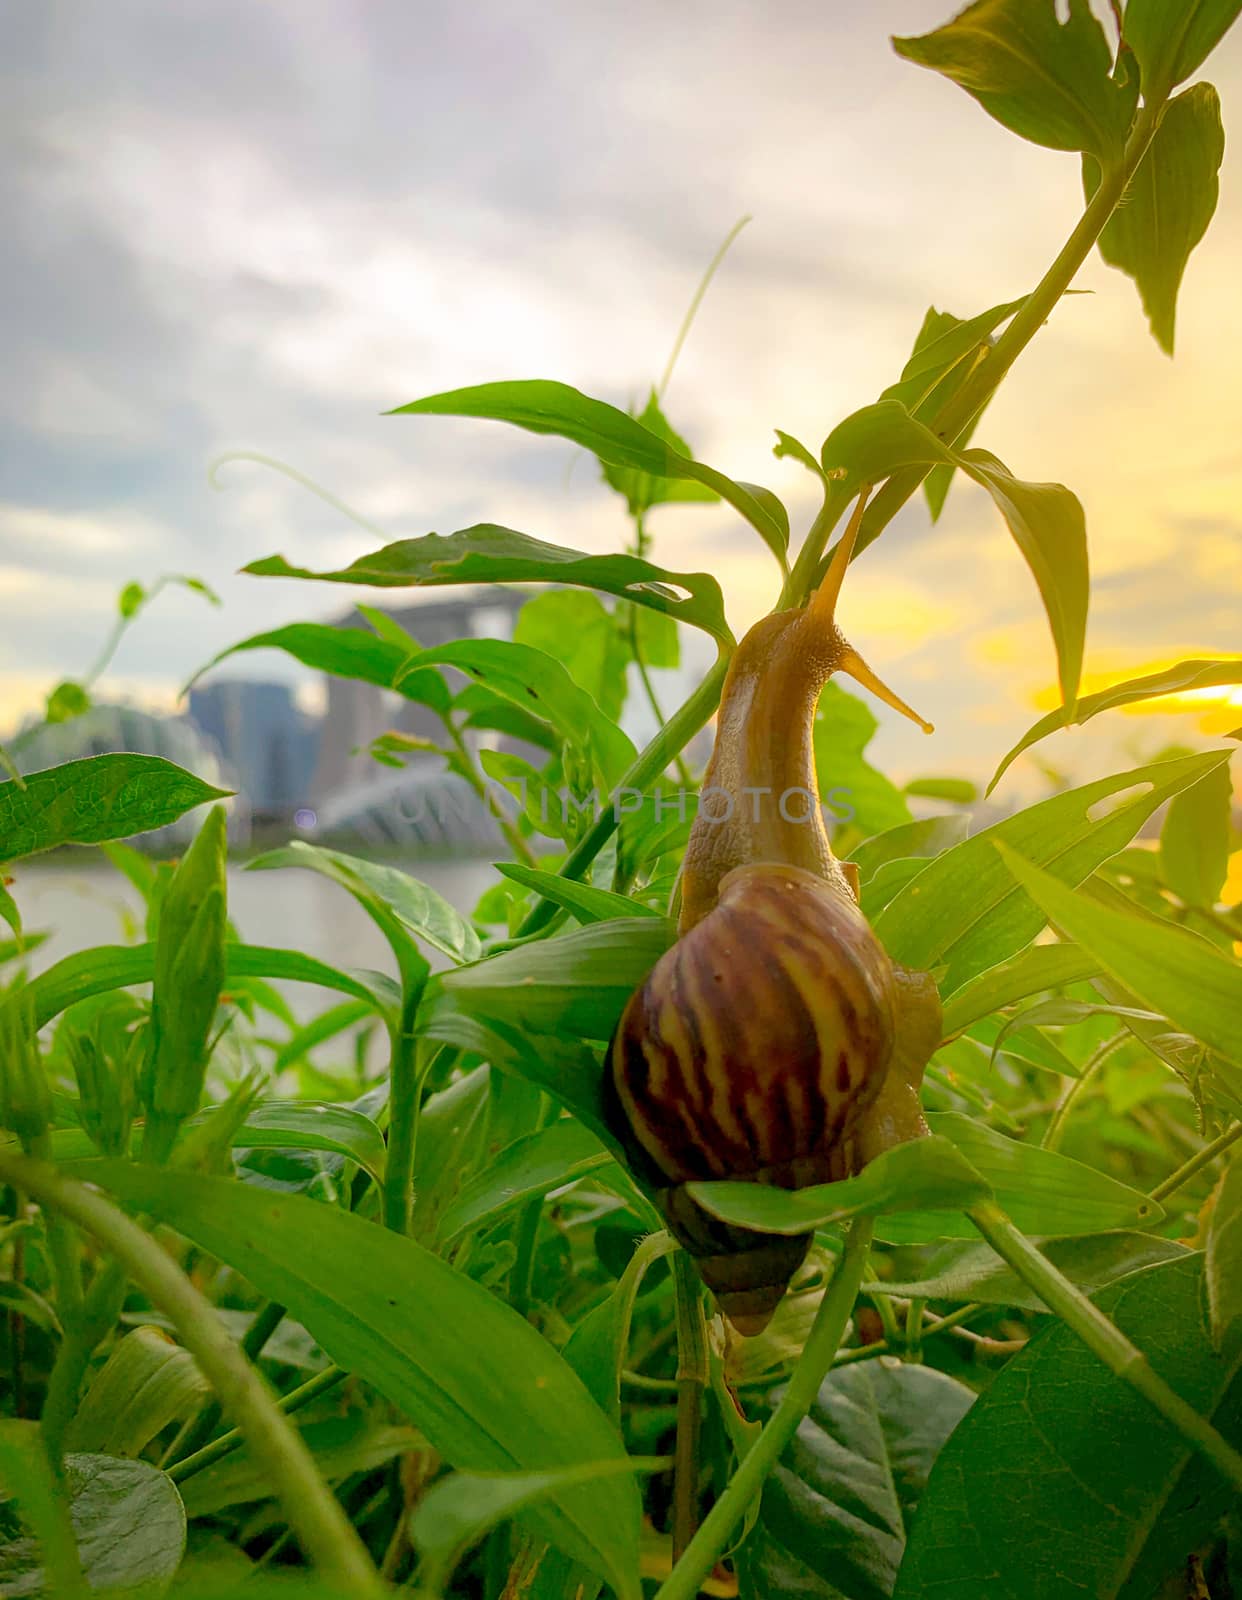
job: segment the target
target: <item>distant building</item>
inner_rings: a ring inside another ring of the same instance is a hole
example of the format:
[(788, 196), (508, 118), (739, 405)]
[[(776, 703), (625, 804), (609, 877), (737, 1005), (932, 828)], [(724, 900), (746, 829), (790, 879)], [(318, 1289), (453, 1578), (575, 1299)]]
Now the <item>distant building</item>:
[(191, 691), (189, 705), (191, 719), (212, 739), (232, 771), (257, 820), (285, 820), (308, 804), (319, 744), (319, 723), (298, 710), (290, 687), (284, 683), (221, 679)]

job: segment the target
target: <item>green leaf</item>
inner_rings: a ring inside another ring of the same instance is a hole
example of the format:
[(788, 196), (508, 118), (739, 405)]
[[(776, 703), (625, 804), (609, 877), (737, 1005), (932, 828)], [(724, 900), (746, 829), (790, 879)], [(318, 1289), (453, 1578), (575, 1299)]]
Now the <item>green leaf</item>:
[[(1058, 794), (980, 832), (938, 857), (887, 905), (875, 921), (876, 934), (895, 961), (920, 970), (948, 967), (940, 986), (945, 997), (982, 972), (1016, 954), (1035, 938), (1047, 917), (1015, 883), (994, 850), (996, 839), (1050, 870), (1060, 881), (1076, 885), (1132, 840), (1146, 819), (1163, 803), (1228, 758), (1226, 754), (1209, 752), (1143, 767)], [(1097, 821), (1091, 816), (1115, 795), (1123, 798)], [(1145, 790), (1129, 798), (1126, 791)]]
[[(0, 1419), (0, 1525), (9, 1536), (0, 1547), (0, 1592), (35, 1593), (45, 1584), (50, 1592), (69, 1595), (82, 1591), (82, 1573), (75, 1548), (76, 1537), (64, 1489), (53, 1475), (47, 1450), (36, 1422), (8, 1418)], [(11, 1497), (16, 1499), (22, 1521), (35, 1537), (27, 1540), (17, 1533), (11, 1507), (5, 1502)], [(46, 1575), (39, 1570), (39, 1553), (44, 1555), (47, 1565)]]
[[(513, 635), (514, 643), (531, 647), (560, 662), (574, 681), (610, 720), (619, 719), (626, 696), (626, 673), (630, 652), (613, 616), (593, 592), (566, 589), (543, 592), (526, 601), (519, 613)], [(635, 612), (626, 614), (659, 617), (657, 613)]]
[[(655, 505), (669, 503), (718, 503), (720, 496), (712, 489), (697, 481), (659, 476), (637, 468), (614, 466), (601, 460), (601, 471), (605, 482), (625, 498), (629, 515), (637, 518)], [(687, 443), (671, 425), (661, 409), (657, 393), (653, 387), (643, 411), (635, 419), (646, 429), (685, 458), (693, 454)]]
[(563, 877), (555, 873), (517, 863), (497, 863), (497, 870), (505, 877), (535, 891), (543, 898), (566, 908), (580, 923), (587, 924), (613, 919), (638, 916), (659, 917), (659, 913), (652, 908), (615, 893)]
[(1124, 15), (1123, 40), (1133, 50), (1139, 62), (1144, 96), (1150, 102), (1159, 100), (1197, 70), (1237, 18), (1242, 7), (1238, 0), (1184, 0), (1174, 9), (1163, 0), (1128, 0)]
[(440, 1218), (440, 1240), (449, 1245), (466, 1231), (491, 1223), (527, 1202), (614, 1162), (612, 1157), (590, 1130), (572, 1118), (561, 1118), (542, 1129), (526, 1135), (496, 1155), (486, 1170), (462, 1187)]
[[(1126, 191), (1124, 202), (1113, 213), (1097, 241), (1103, 259), (1135, 279), (1155, 339), (1170, 356), (1173, 352), (1177, 295), (1189, 256), (1206, 232), (1216, 208), (1219, 191), (1218, 174), (1225, 148), (1218, 95), (1210, 84), (1197, 84), (1169, 103), (1154, 137)], [(1084, 161), (1084, 185), (1089, 200), (1100, 180), (1099, 169), (1089, 158)]]
[(359, 559), (346, 568), (316, 572), (291, 565), (278, 555), (248, 565), (243, 571), (257, 575), (291, 577), (377, 587), (432, 586), (482, 582), (547, 582), (572, 584), (607, 592), (702, 628), (725, 642), (733, 639), (725, 619), (719, 583), (708, 573), (675, 573), (631, 554), (591, 555), (538, 540), (501, 525), (479, 524), (444, 537), (436, 534), (394, 542)]
[(427, 705), (441, 716), (448, 711), (452, 697), (441, 673), (430, 671), (398, 679), (411, 650), (365, 629), (310, 623), (297, 623), (252, 636), (221, 651), (201, 668), (186, 686), (185, 690), (220, 662), (241, 652), (263, 649), (279, 649), (304, 665), (337, 677), (372, 683), (386, 689), (394, 689), (406, 699)]
[(778, 443), (773, 448), (773, 455), (778, 459), (790, 458), (797, 461), (813, 474), (824, 488), (828, 485), (820, 463), (806, 446), (793, 436), (780, 429), (774, 429)]
[(978, 799), (978, 787), (973, 781), (950, 777), (928, 777), (913, 780), (905, 784), (903, 792), (910, 797), (937, 799), (956, 804), (970, 804)]
[(1044, 914), (1098, 960), (1102, 969), (1135, 994), (1144, 1006), (1159, 1013), (1229, 1059), (1239, 1059), (1237, 1018), (1242, 1015), (1242, 965), (1219, 952), (1214, 945), (1185, 929), (1106, 908), (1054, 878), (1002, 842), (998, 846), (1007, 869), (1021, 883)]
[(23, 937), (22, 921), (20, 912), (15, 901), (4, 885), (4, 881), (0, 879), (0, 918), (11, 928), (16, 940), (20, 944)]
[(420, 1554), (419, 1589), (431, 1594), (440, 1593), (460, 1558), (492, 1528), (549, 1499), (579, 1486), (634, 1473), (660, 1470), (668, 1464), (665, 1458), (614, 1459), (537, 1472), (496, 1474), (456, 1473), (438, 1481), (420, 1500), (410, 1520), (410, 1539)]
[(875, 716), (862, 700), (829, 681), (821, 694), (812, 731), (818, 787), (822, 802), (833, 816), (856, 825), (866, 834), (878, 833), (910, 821), (910, 810), (900, 791), (890, 780), (865, 760), (863, 753), (879, 725)]
[(888, 398), (856, 411), (835, 427), (824, 442), (821, 452), (822, 468), (827, 475), (845, 479), (851, 489), (882, 480), (901, 467), (956, 462), (953, 453), (929, 428), (913, 417), (902, 403)]
[(1072, 723), (1080, 726), (1101, 712), (1173, 694), (1186, 694), (1198, 689), (1242, 683), (1242, 658), (1187, 660), (1161, 672), (1121, 682), (1109, 688), (1081, 698), (1075, 707), (1061, 706), (1037, 722), (1007, 754), (989, 783), (987, 794), (991, 793), (1004, 773), (1018, 755), (1050, 734)]
[(849, 852), (848, 858), (856, 864), (864, 881), (890, 862), (915, 858), (931, 858), (960, 843), (968, 836), (969, 818), (958, 813), (911, 822), (901, 823), (865, 840)]
[(92, 702), (89, 692), (83, 685), (72, 680), (67, 680), (58, 684), (48, 695), (43, 719), (50, 724), (63, 723), (84, 714), (91, 708)]
[[(406, 1414), (450, 1463), (465, 1470), (492, 1472), (539, 1470), (624, 1457), (620, 1438), (561, 1358), (524, 1318), (414, 1242), (353, 1215), (300, 1196), (277, 1196), (235, 1182), (123, 1163), (101, 1163), (97, 1180), (131, 1206), (151, 1214), (236, 1270), (259, 1294), (286, 1306), (337, 1363), (360, 1376)], [(638, 1496), (631, 1481), (623, 1480), (568, 1487), (553, 1495), (554, 1510), (539, 1513), (548, 1538), (588, 1564), (627, 1600), (637, 1600)]]
[[(168, 1589), (185, 1552), (186, 1516), (178, 1491), (165, 1474), (147, 1463), (97, 1454), (69, 1454), (65, 1462), (71, 1517), (83, 1573), (91, 1591), (118, 1592), (154, 1600)], [(45, 1592), (40, 1553), (34, 1539), (13, 1539), (0, 1548), (0, 1595), (39, 1595)]]
[(547, 719), (571, 746), (590, 750), (605, 784), (615, 785), (635, 759), (634, 745), (618, 726), (605, 716), (590, 694), (578, 686), (560, 661), (533, 647), (506, 640), (469, 639), (422, 651), (407, 659), (405, 671), (414, 672), (431, 665), (456, 667), (475, 681), (516, 704)]
[(1211, 910), (1221, 898), (1228, 871), (1232, 826), (1233, 788), (1229, 765), (1224, 765), (1207, 774), (1199, 783), (1175, 797), (1170, 803), (1161, 832), (1160, 861), (1164, 882), (1188, 905)]
[(789, 529), (776, 518), (766, 498), (762, 504), (747, 487), (682, 453), (673, 444), (624, 412), (564, 384), (546, 380), (525, 380), (482, 385), (436, 394), (394, 409), (389, 415), (431, 414), (475, 417), (507, 422), (533, 432), (563, 437), (595, 454), (605, 465), (633, 468), (659, 477), (694, 481), (715, 491), (756, 528), (784, 568)]
[(801, 1600), (879, 1600), (891, 1594), (910, 1528), (938, 1453), (976, 1399), (972, 1389), (932, 1368), (906, 1364), (890, 1366), (873, 1360), (832, 1370), (765, 1487), (756, 1526), (739, 1555), (739, 1600), (759, 1600), (796, 1595)]
[(316, 1101), (272, 1101), (254, 1107), (232, 1138), (232, 1147), (240, 1149), (286, 1149), (323, 1151), (342, 1155), (359, 1166), (378, 1182), (382, 1182), (386, 1152), (383, 1136), (373, 1119), (348, 1106)]
[[(1070, 1594), (1148, 1600), (1170, 1579), (1184, 1581), (1187, 1553), (1200, 1548), (1236, 1493), (1125, 1380), (1115, 1376), (1064, 1326), (1052, 1324), (999, 1371), (945, 1446), (931, 1475), (898, 1580), (894, 1600), (979, 1600), (1063, 1600)], [(1144, 1353), (1157, 1373), (1190, 1405), (1236, 1439), (1242, 1434), (1237, 1355), (1228, 1361), (1213, 1353), (1203, 1324), (1201, 1260), (1193, 1257), (1139, 1271), (1100, 1292), (1094, 1301)]]
[(171, 1423), (195, 1410), (209, 1393), (209, 1387), (192, 1356), (158, 1327), (141, 1327), (130, 1331), (117, 1343), (104, 1366), (93, 1377), (70, 1428), (68, 1439), (71, 1450), (134, 1458)]
[(1097, 959), (1073, 944), (1034, 945), (1017, 956), (984, 972), (957, 990), (944, 1004), (942, 1026), (944, 1039), (953, 1038), (981, 1019), (988, 1017), (1003, 1007), (1033, 995), (1093, 976), (1100, 970)]
[(165, 826), (196, 806), (229, 795), (158, 756), (108, 753), (67, 763), (0, 784), (0, 861), (9, 861), (67, 844), (90, 844), (129, 836)]
[[(40, 1028), (73, 1004), (117, 989), (153, 981), (156, 947), (149, 944), (134, 946), (98, 946), (62, 959), (32, 980), (27, 988), (34, 1002), (36, 1025)], [(225, 942), (226, 979), (258, 976), (315, 984), (366, 1001), (375, 1012), (383, 1014), (399, 1003), (400, 998), (390, 979), (376, 972), (353, 976), (298, 952)], [(13, 1002), (0, 1000), (0, 1007)]]
[(857, 1216), (932, 1209), (965, 1209), (991, 1196), (991, 1189), (949, 1139), (932, 1136), (899, 1144), (877, 1156), (858, 1175), (835, 1182), (791, 1191), (752, 1182), (695, 1182), (686, 1186), (691, 1197), (713, 1216), (755, 1231), (795, 1235)]
[(1242, 1156), (1235, 1147), (1215, 1192), (1213, 1205), (1208, 1221), (1205, 1264), (1212, 1332), (1216, 1349), (1220, 1349), (1230, 1328), (1242, 1315)]
[(967, 91), (1002, 125), (1034, 143), (1058, 150), (1089, 151), (1108, 164), (1120, 155), (1130, 115), (1130, 102), (1120, 85), (1110, 77), (1112, 59), (1106, 36), (1084, 0), (1069, 0), (1067, 22), (1059, 22), (1054, 0), (978, 0), (948, 24), (925, 36), (892, 39), (897, 54), (949, 77)]
[(268, 870), (289, 867), (308, 869), (333, 880), (353, 895), (381, 926), (391, 918), (457, 963), (476, 960), (482, 947), (475, 930), (439, 893), (396, 868), (296, 840), (289, 845), (267, 853), (249, 863), (248, 870)]
[(947, 374), (964, 364), (969, 368), (975, 363), (967, 357), (975, 357), (987, 347), (991, 335), (1023, 305), (1027, 296), (996, 305), (970, 319), (962, 320), (949, 313), (929, 308), (911, 354), (897, 383), (886, 390), (881, 399), (896, 399), (913, 412), (930, 396)]
[(1056, 646), (1060, 684), (1066, 706), (1074, 705), (1080, 681), (1089, 599), (1087, 536), (1082, 506), (1070, 490), (1057, 483), (1025, 483), (1013, 477), (1003, 463), (986, 451), (974, 449), (962, 452), (960, 459), (963, 470), (991, 494), (1037, 583)]
[(415, 1022), (418, 1031), (443, 1038), (455, 1015), (471, 1016), (538, 1034), (560, 1034), (570, 1039), (609, 1039), (630, 996), (671, 943), (675, 932), (665, 919), (634, 916), (599, 923), (514, 948), (468, 966), (432, 976)]
[[(949, 1240), (931, 1245), (906, 1247), (891, 1251), (886, 1260), (892, 1271), (875, 1287), (893, 1296), (955, 1302), (979, 1302), (1039, 1313), (1047, 1311), (1043, 1302), (983, 1241)], [(1140, 1269), (1189, 1255), (1185, 1247), (1175, 1242), (1139, 1232), (1116, 1231), (1084, 1236), (1044, 1240), (1040, 1251), (1073, 1283), (1090, 1294)]]

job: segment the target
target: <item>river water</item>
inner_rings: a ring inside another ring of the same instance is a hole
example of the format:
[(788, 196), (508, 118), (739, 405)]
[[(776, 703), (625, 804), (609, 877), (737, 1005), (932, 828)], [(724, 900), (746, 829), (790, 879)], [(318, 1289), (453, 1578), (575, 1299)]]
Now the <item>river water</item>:
[[(243, 940), (255, 944), (291, 948), (337, 966), (395, 972), (391, 955), (380, 932), (344, 889), (312, 872), (298, 869), (251, 871), (242, 866), (229, 867), (229, 913)], [(36, 974), (63, 957), (90, 946), (142, 941), (142, 897), (105, 859), (84, 854), (79, 861), (68, 857), (20, 862), (7, 870), (14, 880), (9, 889), (18, 903), (27, 932), (48, 931), (50, 938), (30, 958)], [(483, 890), (497, 878), (493, 867), (485, 860), (411, 861), (405, 869), (448, 899), (458, 909), (469, 914)], [(431, 951), (433, 965), (443, 964)], [(0, 924), (0, 939), (9, 932)]]

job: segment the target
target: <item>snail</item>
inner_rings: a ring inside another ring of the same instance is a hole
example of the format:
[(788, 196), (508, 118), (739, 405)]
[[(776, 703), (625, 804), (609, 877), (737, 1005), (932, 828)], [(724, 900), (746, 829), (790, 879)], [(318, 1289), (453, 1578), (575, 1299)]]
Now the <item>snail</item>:
[(741, 1335), (762, 1332), (806, 1254), (811, 1237), (759, 1234), (712, 1218), (684, 1187), (693, 1181), (731, 1179), (797, 1188), (847, 1177), (893, 1144), (928, 1133), (917, 1098), (924, 1068), (940, 1041), (940, 999), (931, 976), (892, 963), (859, 907), (857, 868), (833, 855), (819, 804), (812, 727), (820, 692), (833, 671), (846, 673), (928, 732), (933, 729), (878, 680), (835, 625), (836, 603), (862, 520), (864, 493), (822, 582), (805, 607), (769, 615), (751, 629), (736, 648), (723, 688), (715, 739), (683, 865), (678, 938), (628, 1001), (610, 1045), (604, 1086), (609, 1118), (636, 1171), (652, 1185), (669, 1229), (690, 1254), (722, 1312)]

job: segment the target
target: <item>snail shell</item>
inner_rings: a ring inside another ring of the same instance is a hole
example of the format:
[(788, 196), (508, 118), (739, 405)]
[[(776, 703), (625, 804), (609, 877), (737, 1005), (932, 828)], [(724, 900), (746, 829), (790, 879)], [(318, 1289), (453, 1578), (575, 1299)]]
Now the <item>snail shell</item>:
[(810, 1235), (788, 1238), (750, 1232), (712, 1219), (684, 1191), (686, 1182), (727, 1178), (792, 1188), (839, 1179), (854, 1169), (854, 1141), (866, 1113), (879, 1096), (894, 1050), (895, 969), (847, 889), (800, 867), (761, 862), (736, 868), (720, 879), (718, 903), (668, 950), (627, 1004), (610, 1049), (609, 1095), (636, 1164), (654, 1186), (670, 1230), (696, 1258), (701, 1276), (738, 1332), (758, 1332), (766, 1324), (808, 1248)]

